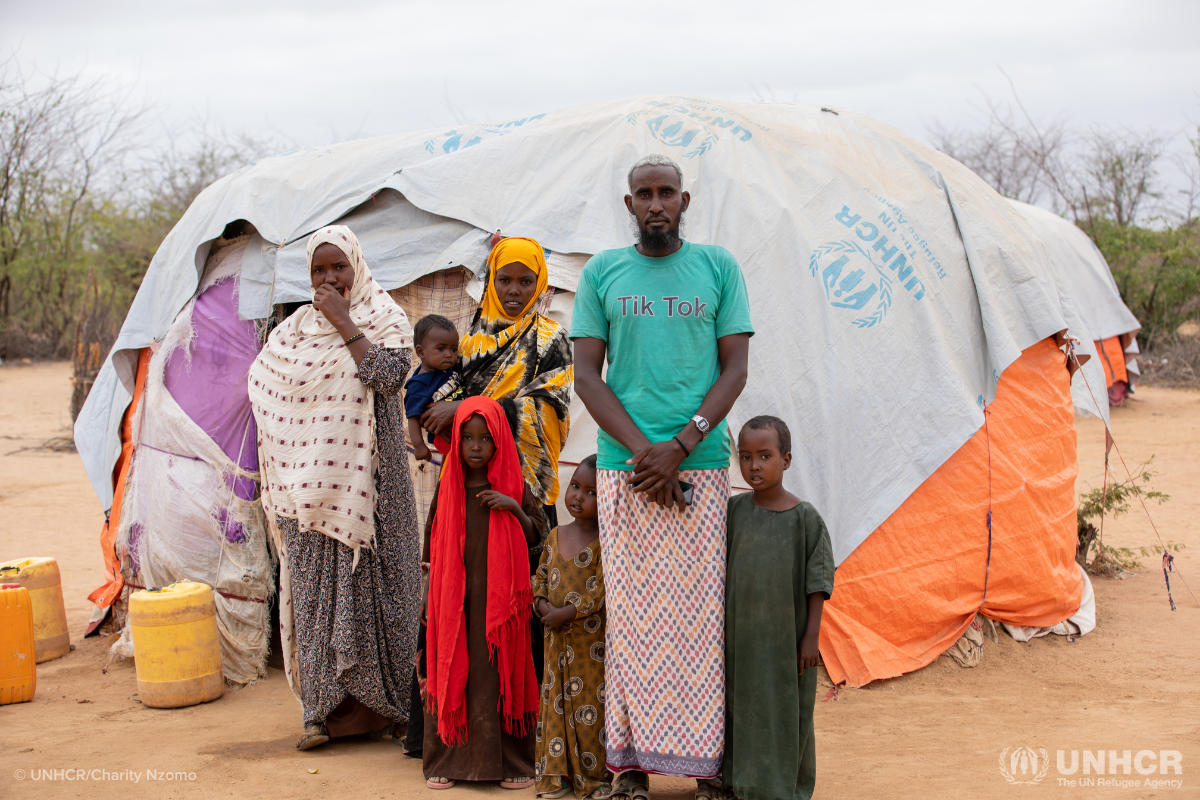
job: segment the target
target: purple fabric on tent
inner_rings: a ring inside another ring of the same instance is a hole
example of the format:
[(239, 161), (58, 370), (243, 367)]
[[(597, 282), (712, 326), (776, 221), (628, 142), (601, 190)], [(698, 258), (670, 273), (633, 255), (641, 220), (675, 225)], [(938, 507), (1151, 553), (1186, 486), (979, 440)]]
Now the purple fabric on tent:
[[(246, 471), (255, 472), (258, 468), (256, 443), (257, 431), (248, 397), (247, 378), (249, 369), (261, 347), (253, 323), (238, 319), (236, 291), (238, 278), (232, 277), (208, 288), (196, 299), (192, 314), (192, 325), (195, 331), (190, 348), (190, 361), (183, 347), (173, 351), (166, 365), (164, 379), (165, 386), (182, 410), (206, 432), (231, 460), (236, 462)], [(236, 495), (243, 500), (252, 500), (255, 494), (255, 481), (238, 477), (232, 484)], [(235, 531), (226, 529), (230, 540), (242, 538), (240, 525), (234, 524)]]

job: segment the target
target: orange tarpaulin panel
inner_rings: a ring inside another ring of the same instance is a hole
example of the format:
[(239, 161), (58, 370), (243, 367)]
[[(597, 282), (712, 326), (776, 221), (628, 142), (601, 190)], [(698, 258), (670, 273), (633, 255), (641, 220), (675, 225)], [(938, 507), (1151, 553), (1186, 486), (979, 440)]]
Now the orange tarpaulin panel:
[(151, 352), (149, 348), (142, 348), (139, 353), (133, 398), (123, 417), (121, 428), (121, 451), (114, 469), (114, 494), (112, 507), (100, 534), (100, 541), (105, 564), (106, 583), (87, 597), (100, 608), (108, 608), (120, 593), (124, 585), (119, 556), (116, 552), (115, 541), (119, 526), (124, 487), (127, 481), (132, 455), (132, 425), (144, 388)]
[(1125, 355), (1120, 336), (1115, 336), (1094, 343), (1100, 358), (1105, 374), (1107, 387), (1112, 387), (1115, 381), (1123, 381), (1128, 383), (1128, 375), (1126, 367)]
[[(832, 681), (856, 686), (914, 671), (932, 662), (966, 630), (978, 610), (996, 620), (1022, 625), (1054, 625), (1079, 609), (1082, 585), (1074, 559), (1076, 539), (1074, 483), (1077, 472), (1076, 439), (1070, 382), (1063, 355), (1050, 339), (1028, 348), (1001, 376), (995, 401), (988, 407), (987, 423), (929, 478), (837, 568), (833, 597), (825, 605), (820, 638), (820, 651)], [(989, 483), (991, 496), (992, 528), (990, 564), (988, 527)]]

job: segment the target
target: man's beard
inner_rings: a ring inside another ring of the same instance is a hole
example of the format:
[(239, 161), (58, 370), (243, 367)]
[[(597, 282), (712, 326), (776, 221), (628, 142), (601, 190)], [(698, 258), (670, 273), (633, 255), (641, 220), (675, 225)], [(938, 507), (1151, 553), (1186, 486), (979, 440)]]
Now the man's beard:
[(665, 229), (648, 229), (643, 227), (632, 217), (639, 245), (644, 249), (653, 251), (674, 250), (680, 246), (682, 239), (684, 221), (682, 214), (673, 228)]

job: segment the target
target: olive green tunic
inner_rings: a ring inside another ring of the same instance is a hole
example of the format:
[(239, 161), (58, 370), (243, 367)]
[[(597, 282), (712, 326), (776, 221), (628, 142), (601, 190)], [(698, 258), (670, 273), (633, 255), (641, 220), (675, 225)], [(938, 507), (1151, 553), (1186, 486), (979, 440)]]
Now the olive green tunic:
[(754, 505), (751, 491), (730, 498), (728, 516), (728, 567), (726, 583), (726, 738), (724, 758), (724, 780), (742, 800), (809, 800), (814, 792), (816, 767), (813, 719), (817, 672), (813, 667), (797, 675), (798, 646), (807, 624), (807, 596), (813, 593), (832, 594), (835, 566), (828, 532), (820, 514), (806, 501), (786, 511), (770, 511)]

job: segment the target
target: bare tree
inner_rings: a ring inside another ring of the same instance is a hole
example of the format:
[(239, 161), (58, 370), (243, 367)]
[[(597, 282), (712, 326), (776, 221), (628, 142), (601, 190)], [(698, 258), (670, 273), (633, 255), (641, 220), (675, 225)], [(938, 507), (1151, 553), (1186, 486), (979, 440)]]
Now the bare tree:
[(287, 145), (277, 137), (257, 137), (244, 132), (234, 133), (206, 118), (192, 120), (187, 126), (166, 132), (166, 144), (144, 158), (136, 191), (140, 204), (177, 218), (183, 214), (199, 194), (211, 184), (260, 157), (283, 150)]
[(1179, 170), (1184, 176), (1187, 183), (1187, 187), (1179, 190), (1182, 201), (1182, 209), (1179, 215), (1185, 225), (1200, 217), (1200, 126), (1196, 126), (1195, 135), (1187, 137), (1189, 147), (1187, 153), (1176, 153), (1172, 159)]
[[(1153, 130), (1143, 132), (1097, 128), (1085, 136), (1072, 135), (1062, 120), (1038, 121), (1026, 110), (1010, 78), (1011, 100), (1003, 103), (984, 95), (986, 122), (981, 131), (952, 131), (935, 122), (929, 133), (934, 145), (972, 169), (1001, 194), (1027, 202), (1048, 201), (1057, 211), (1069, 213), (1077, 224), (1092, 232), (1098, 219), (1108, 219), (1120, 226), (1136, 225), (1151, 199), (1162, 197), (1157, 186), (1157, 168), (1165, 149), (1166, 137)], [(1200, 201), (1200, 178), (1193, 196)], [(1189, 206), (1189, 216), (1196, 203), (1193, 199)]]
[(15, 55), (0, 63), (0, 338), (0, 356), (8, 354), (11, 316), (19, 309), (26, 322), (24, 328), (38, 334), (53, 353), (62, 349), (64, 334), (71, 329), (71, 320), (65, 313), (74, 290), (69, 269), (83, 244), (82, 228), (96, 185), (119, 167), (136, 142), (136, 130), (145, 110), (130, 103), (130, 94), (102, 80), (87, 81), (78, 75), (43, 74), (19, 64)]
[[(1043, 164), (1047, 159), (1033, 155), (1034, 149), (1029, 146), (1030, 135), (1008, 121), (1004, 125), (997, 123), (995, 116), (998, 111), (993, 109), (992, 117), (984, 128), (978, 131), (951, 131), (936, 121), (928, 133), (934, 146), (967, 166), (1002, 195), (1028, 203), (1035, 203), (1045, 195), (1053, 192), (1045, 178)], [(1064, 138), (1062, 127), (1056, 124), (1049, 140), (1049, 154), (1056, 159)]]
[(1084, 179), (1079, 188), (1080, 197), (1075, 198), (1075, 206), (1081, 206), (1091, 219), (1097, 211), (1122, 227), (1135, 224), (1138, 220), (1138, 213), (1149, 199), (1161, 197), (1156, 185), (1156, 167), (1163, 153), (1165, 142), (1164, 136), (1153, 131), (1142, 133), (1129, 130), (1119, 131), (1096, 129), (1088, 139), (1087, 151), (1081, 156)]

